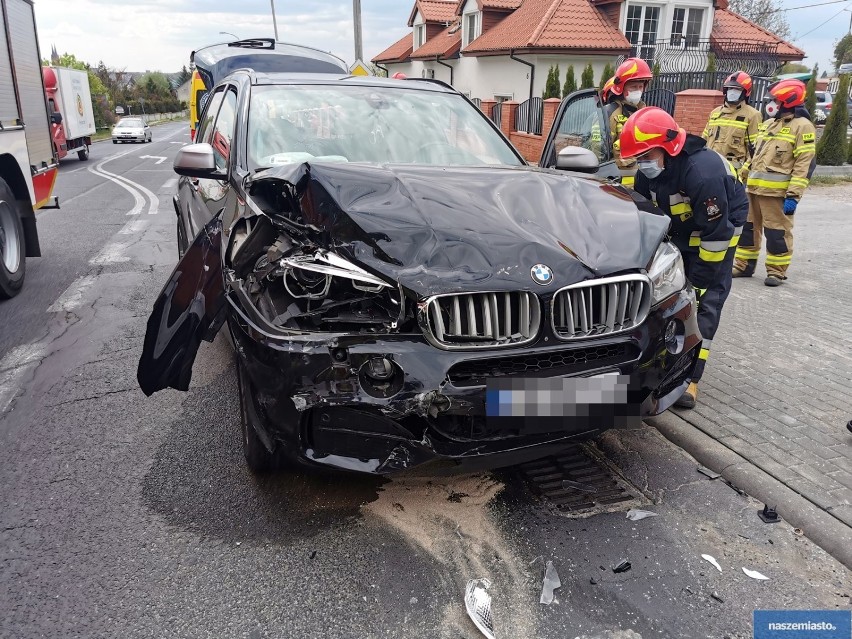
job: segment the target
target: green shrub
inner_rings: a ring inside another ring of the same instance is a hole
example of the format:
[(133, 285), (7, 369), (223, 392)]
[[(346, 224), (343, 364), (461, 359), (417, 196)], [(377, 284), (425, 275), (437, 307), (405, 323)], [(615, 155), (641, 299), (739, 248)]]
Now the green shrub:
[(850, 77), (847, 73), (840, 77), (837, 95), (839, 99), (835, 100), (821, 137), (817, 145), (816, 154), (817, 163), (822, 165), (837, 166), (841, 165), (847, 160), (847, 131), (849, 118), (846, 97), (849, 93), (849, 83)]

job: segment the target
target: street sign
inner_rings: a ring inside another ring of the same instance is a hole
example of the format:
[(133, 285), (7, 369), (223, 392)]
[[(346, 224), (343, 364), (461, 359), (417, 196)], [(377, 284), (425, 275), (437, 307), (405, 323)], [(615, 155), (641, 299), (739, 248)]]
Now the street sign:
[(350, 74), (354, 76), (370, 76), (374, 75), (369, 67), (367, 67), (361, 60), (357, 60), (350, 68)]

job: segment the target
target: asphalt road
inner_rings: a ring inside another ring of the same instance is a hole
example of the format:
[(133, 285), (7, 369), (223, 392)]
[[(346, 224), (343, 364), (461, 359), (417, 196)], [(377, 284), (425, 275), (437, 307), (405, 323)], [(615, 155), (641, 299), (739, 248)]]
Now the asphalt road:
[[(463, 610), (463, 591), (469, 578), (491, 578), (497, 637), (636, 639), (652, 637), (750, 637), (754, 608), (849, 608), (852, 583), (851, 573), (784, 523), (768, 525), (756, 518), (759, 503), (695, 472), (697, 463), (650, 428), (604, 435), (596, 446), (645, 496), (637, 503), (660, 516), (631, 523), (621, 510), (574, 520), (559, 514), (531, 494), (515, 473), (386, 482), (361, 478), (283, 473), (258, 481), (242, 464), (233, 356), (224, 338), (201, 346), (190, 392), (164, 391), (148, 399), (136, 388), (135, 373), (149, 308), (176, 261), (171, 162), (180, 144), (188, 142), (187, 125), (182, 123), (156, 127), (152, 145), (96, 144), (88, 162), (64, 162), (56, 189), (62, 208), (37, 215), (44, 257), (29, 261), (26, 289), (0, 309), (0, 637), (479, 637)], [(552, 606), (539, 604), (544, 561), (553, 561), (563, 583)], [(768, 581), (750, 580), (741, 568), (760, 570)], [(632, 570), (616, 575), (610, 568), (626, 558)], [(700, 558), (703, 552), (717, 558), (722, 573)]]

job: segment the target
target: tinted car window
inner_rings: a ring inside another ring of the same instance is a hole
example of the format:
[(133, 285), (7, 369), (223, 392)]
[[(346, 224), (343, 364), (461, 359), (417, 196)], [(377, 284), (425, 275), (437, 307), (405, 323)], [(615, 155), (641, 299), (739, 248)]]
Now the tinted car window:
[(228, 90), (226, 94), (218, 115), (212, 137), (211, 142), (214, 151), (214, 155), (216, 166), (218, 170), (224, 170), (227, 166), (230, 155), (231, 143), (234, 135), (236, 119), (237, 96), (235, 90)]
[(403, 88), (329, 85), (310, 86), (257, 86), (252, 90), (248, 129), (249, 158), (253, 168), (320, 158), (328, 161), (421, 164), (451, 166), (474, 165), (522, 165), (521, 161), (480, 112), (459, 95)]
[(199, 123), (198, 132), (196, 137), (196, 141), (202, 143), (210, 143), (213, 133), (213, 129), (212, 125), (218, 110), (224, 98), (224, 86), (215, 92), (208, 102), (207, 107)]

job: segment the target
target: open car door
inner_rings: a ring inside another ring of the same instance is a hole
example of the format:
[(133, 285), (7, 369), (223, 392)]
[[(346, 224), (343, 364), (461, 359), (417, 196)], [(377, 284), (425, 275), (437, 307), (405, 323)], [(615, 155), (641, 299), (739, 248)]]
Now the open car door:
[(226, 303), (224, 294), (221, 255), (222, 222), (217, 215), (201, 231), (179, 261), (156, 301), (147, 323), (146, 334), (137, 372), (137, 379), (141, 389), (148, 396), (159, 390), (169, 387), (179, 390), (188, 390), (193, 364), (202, 339), (212, 341), (224, 321)]
[(549, 168), (556, 168), (557, 153), (569, 146), (581, 147), (590, 150), (597, 156), (599, 161), (598, 176), (618, 178), (620, 174), (612, 156), (612, 142), (609, 130), (609, 115), (604, 105), (601, 104), (598, 92), (594, 89), (584, 89), (573, 93), (564, 99), (559, 107), (552, 127), (546, 139), (538, 166)]

